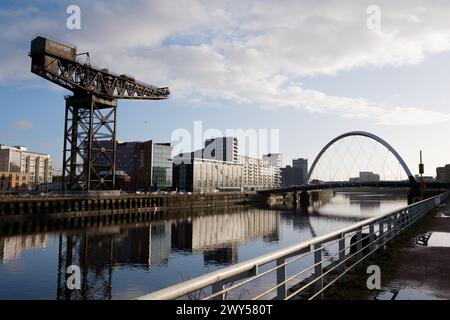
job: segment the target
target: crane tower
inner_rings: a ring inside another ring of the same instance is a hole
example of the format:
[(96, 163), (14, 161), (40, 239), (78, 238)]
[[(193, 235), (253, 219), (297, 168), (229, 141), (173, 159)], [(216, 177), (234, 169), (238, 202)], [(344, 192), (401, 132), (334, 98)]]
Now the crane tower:
[(116, 136), (117, 112), (117, 99), (125, 99), (158, 100), (168, 98), (170, 93), (167, 87), (160, 88), (137, 81), (131, 76), (124, 74), (114, 74), (106, 69), (102, 69), (91, 66), (89, 61), (85, 62), (79, 61), (76, 47), (62, 42), (39, 36), (31, 40), (31, 72), (36, 74), (70, 91), (74, 94), (65, 97), (65, 118), (63, 164), (63, 191), (88, 190), (110, 190), (115, 188)]

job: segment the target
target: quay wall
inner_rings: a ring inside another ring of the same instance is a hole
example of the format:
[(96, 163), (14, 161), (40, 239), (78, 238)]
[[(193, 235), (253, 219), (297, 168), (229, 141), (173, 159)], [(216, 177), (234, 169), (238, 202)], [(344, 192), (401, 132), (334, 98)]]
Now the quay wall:
[(65, 196), (15, 197), (0, 197), (0, 223), (10, 221), (22, 221), (30, 219), (59, 218), (73, 218), (89, 216), (118, 215), (128, 214), (149, 213), (182, 209), (209, 208), (228, 206), (243, 205), (263, 201), (265, 200), (254, 193), (213, 193), (209, 194), (181, 194), (147, 195), (93, 196)]

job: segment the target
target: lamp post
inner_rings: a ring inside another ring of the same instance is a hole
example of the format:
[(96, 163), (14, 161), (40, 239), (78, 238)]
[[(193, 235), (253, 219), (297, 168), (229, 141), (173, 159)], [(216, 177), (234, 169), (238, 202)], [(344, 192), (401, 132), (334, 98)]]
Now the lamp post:
[(425, 182), (423, 179), (424, 169), (424, 165), (422, 159), (422, 151), (420, 151), (420, 161), (419, 165), (420, 183), (420, 195), (422, 200), (423, 198), (423, 194), (426, 187)]

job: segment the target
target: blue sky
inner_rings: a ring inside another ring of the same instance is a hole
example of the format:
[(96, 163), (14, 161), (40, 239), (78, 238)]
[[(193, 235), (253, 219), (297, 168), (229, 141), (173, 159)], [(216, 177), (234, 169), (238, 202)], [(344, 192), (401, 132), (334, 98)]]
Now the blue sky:
[[(379, 1), (381, 30), (375, 31), (366, 28), (367, 8), (374, 1), (285, 1), (282, 7), (275, 1), (70, 1), (38, 1), (2, 1), (0, 5), (0, 55), (0, 143), (11, 145), (25, 145), (34, 150), (50, 153), (59, 167), (61, 162), (64, 109), (64, 96), (69, 93), (32, 74), (28, 54), (30, 40), (39, 32), (75, 44), (80, 51), (90, 51), (92, 63), (119, 73), (129, 73), (146, 82), (159, 86), (170, 86), (172, 94), (168, 101), (120, 101), (118, 135), (124, 141), (153, 139), (161, 142), (170, 141), (172, 133), (177, 128), (193, 129), (194, 121), (201, 120), (204, 128), (231, 129), (280, 129), (280, 148), (286, 165), (292, 158), (305, 157), (312, 159), (329, 140), (345, 131), (362, 130), (377, 134), (393, 145), (402, 156), (413, 172), (417, 172), (418, 152), (423, 149), (427, 175), (435, 175), (435, 167), (450, 163), (450, 149), (448, 145), (450, 115), (448, 111), (450, 74), (447, 67), (450, 63), (450, 4), (442, 1)], [(66, 6), (77, 3), (81, 9), (81, 30), (66, 29)]]

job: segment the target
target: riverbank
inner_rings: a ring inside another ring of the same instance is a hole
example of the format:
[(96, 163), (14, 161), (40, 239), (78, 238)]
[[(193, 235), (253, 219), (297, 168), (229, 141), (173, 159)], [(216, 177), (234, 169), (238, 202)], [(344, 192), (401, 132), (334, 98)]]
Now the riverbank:
[[(450, 206), (449, 202), (431, 212), (394, 241), (386, 246), (384, 250), (378, 252), (371, 258), (363, 263), (362, 273), (351, 272), (346, 278), (345, 283), (333, 287), (326, 291), (323, 299), (350, 300), (419, 300), (450, 299), (450, 282), (448, 276), (450, 272), (450, 242), (445, 240), (445, 234), (450, 235)], [(379, 265), (381, 272), (381, 289), (369, 290), (365, 284), (369, 275), (364, 272), (369, 265)], [(435, 242), (438, 246), (430, 246)]]
[(177, 194), (153, 195), (91, 196), (87, 195), (61, 196), (47, 196), (26, 198), (22, 197), (10, 197), (0, 198), (0, 232), (4, 233), (19, 232), (27, 232), (30, 228), (34, 231), (45, 230), (54, 227), (58, 229), (62, 227), (86, 226), (96, 223), (111, 223), (121, 221), (149, 221), (155, 216), (160, 216), (172, 211), (227, 207), (261, 203), (266, 200), (254, 193), (212, 193), (210, 194)]

